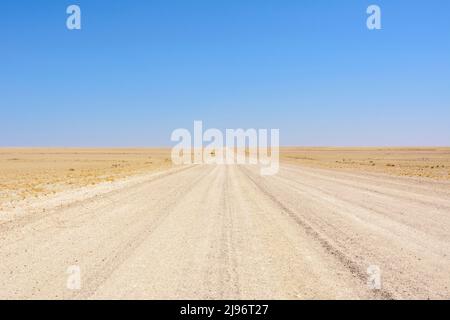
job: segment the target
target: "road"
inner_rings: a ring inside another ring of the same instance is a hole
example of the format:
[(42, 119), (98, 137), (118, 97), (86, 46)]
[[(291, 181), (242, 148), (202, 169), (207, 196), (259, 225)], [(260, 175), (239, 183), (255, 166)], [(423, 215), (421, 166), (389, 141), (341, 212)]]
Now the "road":
[[(374, 174), (317, 169), (283, 164), (278, 175), (262, 177), (255, 166), (193, 166), (172, 169), (158, 174), (151, 174), (112, 184), (108, 187), (92, 187), (89, 191), (36, 201), (10, 215), (4, 211), (0, 227), (0, 298), (15, 299), (262, 299), (379, 299), (450, 298), (450, 184)], [(68, 286), (68, 279), (73, 277), (70, 266), (79, 268), (80, 289)], [(367, 285), (369, 277), (380, 280), (380, 288)], [(372, 270), (380, 271), (371, 277)]]

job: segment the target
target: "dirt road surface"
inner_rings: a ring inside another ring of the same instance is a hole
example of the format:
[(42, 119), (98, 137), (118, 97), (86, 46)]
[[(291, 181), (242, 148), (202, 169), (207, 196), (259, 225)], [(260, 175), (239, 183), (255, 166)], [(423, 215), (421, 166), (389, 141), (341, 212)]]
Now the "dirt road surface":
[[(450, 183), (390, 176), (374, 173), (354, 173), (284, 164), (276, 176), (259, 176), (259, 168), (250, 166), (193, 166), (169, 169), (163, 172), (148, 174), (21, 203), (0, 211), (0, 298), (13, 299), (87, 299), (91, 298), (138, 299), (375, 299), (450, 298)], [(71, 287), (73, 276), (71, 265), (79, 268), (80, 289)], [(380, 278), (380, 290), (367, 283)]]

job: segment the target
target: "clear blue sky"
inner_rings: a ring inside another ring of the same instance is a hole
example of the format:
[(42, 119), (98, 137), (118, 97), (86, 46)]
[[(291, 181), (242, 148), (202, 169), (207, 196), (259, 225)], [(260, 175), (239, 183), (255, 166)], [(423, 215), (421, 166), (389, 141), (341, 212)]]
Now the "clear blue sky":
[[(154, 1), (58, 0), (13, 0), (0, 3), (0, 146), (154, 146), (171, 145), (170, 134), (176, 128), (192, 128), (193, 120), (203, 120), (205, 127), (228, 128), (279, 128), (282, 145), (394, 145), (450, 145), (450, 0), (371, 0), (292, 0), (207, 0)], [(66, 6), (77, 3), (82, 9), (82, 31), (69, 31), (66, 27)], [(377, 3), (382, 9), (382, 31), (369, 31), (366, 27), (366, 7)]]

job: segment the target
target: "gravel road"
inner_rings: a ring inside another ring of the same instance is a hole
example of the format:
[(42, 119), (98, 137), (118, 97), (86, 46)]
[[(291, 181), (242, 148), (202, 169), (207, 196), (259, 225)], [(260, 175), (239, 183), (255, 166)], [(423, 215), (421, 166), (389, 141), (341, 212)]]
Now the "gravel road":
[(278, 175), (261, 177), (258, 168), (250, 166), (194, 166), (171, 169), (157, 174), (149, 174), (22, 203), (13, 208), (0, 212), (0, 298), (13, 299), (248, 299), (406, 299), (425, 298), (450, 299), (450, 183), (373, 174), (310, 168), (283, 164)]

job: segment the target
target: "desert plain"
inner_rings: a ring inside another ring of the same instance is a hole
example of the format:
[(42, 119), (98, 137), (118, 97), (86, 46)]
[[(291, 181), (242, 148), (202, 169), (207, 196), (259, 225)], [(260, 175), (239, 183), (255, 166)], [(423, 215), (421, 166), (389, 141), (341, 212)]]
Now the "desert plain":
[(111, 182), (124, 177), (140, 173), (163, 169), (171, 166), (170, 149), (88, 149), (66, 148), (0, 148), (0, 209), (2, 203), (57, 193), (68, 189), (97, 184), (101, 182)]
[[(0, 148), (0, 298), (13, 299), (133, 299), (393, 299), (450, 299), (450, 148), (309, 148), (287, 147), (281, 149), (279, 174), (261, 177), (257, 167), (249, 165), (171, 165), (170, 149), (132, 149)], [(78, 288), (69, 285), (73, 265), (80, 270)]]

